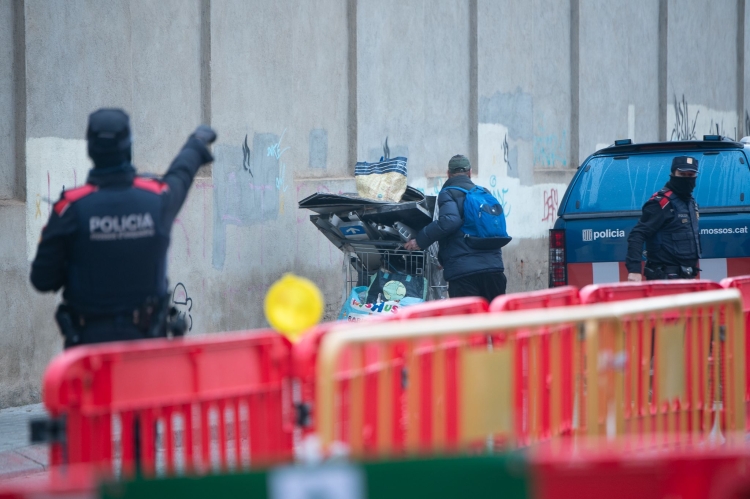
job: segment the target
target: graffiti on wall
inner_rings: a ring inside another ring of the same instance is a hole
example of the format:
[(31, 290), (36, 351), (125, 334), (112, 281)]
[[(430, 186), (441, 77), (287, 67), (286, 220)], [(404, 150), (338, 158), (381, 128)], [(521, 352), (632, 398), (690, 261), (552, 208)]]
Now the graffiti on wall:
[(503, 212), (506, 218), (511, 215), (511, 205), (507, 202), (506, 197), (509, 191), (509, 188), (502, 188), (497, 186), (497, 179), (496, 175), (491, 175), (489, 181), (491, 194), (499, 201), (503, 209)]
[(543, 210), (544, 216), (542, 219), (543, 222), (555, 221), (556, 213), (558, 209), (559, 205), (558, 200), (558, 192), (556, 188), (549, 189), (549, 191), (545, 190), (543, 196)]
[(245, 170), (253, 177), (252, 171), (250, 167), (250, 149), (247, 142), (248, 135), (246, 133), (244, 142), (242, 146), (243, 160), (243, 169)]
[(192, 330), (193, 322), (191, 313), (193, 304), (193, 300), (189, 296), (186, 288), (183, 283), (180, 282), (175, 285), (172, 295), (172, 305), (177, 309), (178, 317), (184, 319), (189, 332)]
[(568, 145), (567, 130), (562, 130), (559, 134), (546, 132), (545, 126), (541, 125), (537, 127), (537, 133), (534, 135), (533, 142), (534, 166), (539, 166), (550, 167), (557, 166), (566, 167), (568, 160)]
[(278, 218), (280, 210), (280, 194), (285, 191), (284, 171), (280, 167), (280, 158), (290, 148), (282, 146), (283, 133), (279, 135), (271, 133), (255, 133), (251, 145), (246, 141), (239, 145), (220, 144), (214, 147), (213, 186), (214, 201), (213, 248), (213, 266), (218, 269), (223, 269), (226, 253), (226, 227), (230, 225), (246, 227)]
[(670, 140), (695, 140), (696, 137), (695, 130), (699, 112), (697, 110), (691, 122), (688, 103), (683, 93), (681, 101), (678, 101), (674, 93), (675, 119), (675, 123), (671, 133)]
[(507, 134), (505, 134), (502, 146), (503, 150), (503, 159), (506, 165), (507, 169), (508, 176), (516, 177), (518, 176), (516, 171), (514, 171), (513, 165), (509, 158), (509, 152), (510, 148), (509, 147)]
[[(281, 161), (281, 157), (286, 151), (290, 149), (289, 147), (282, 148), (281, 143), (286, 132), (285, 128), (278, 142), (268, 147), (267, 152), (267, 156), (275, 158), (278, 163), (279, 173), (275, 179), (275, 189), (281, 193), (287, 192), (288, 186), (285, 182), (285, 178), (286, 164)], [(283, 196), (279, 196), (279, 213), (284, 214), (284, 200)]]

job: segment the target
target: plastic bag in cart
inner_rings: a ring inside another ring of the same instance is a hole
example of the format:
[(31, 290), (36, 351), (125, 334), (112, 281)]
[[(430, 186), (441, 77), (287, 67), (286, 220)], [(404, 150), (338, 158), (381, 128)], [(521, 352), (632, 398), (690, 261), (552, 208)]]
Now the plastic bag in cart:
[(350, 295), (344, 304), (340, 313), (338, 319), (353, 322), (364, 320), (375, 317), (389, 316), (398, 312), (402, 307), (423, 302), (423, 299), (413, 298), (405, 298), (400, 302), (395, 300), (383, 301), (379, 303), (367, 303), (366, 300), (368, 289), (365, 285), (353, 288)]

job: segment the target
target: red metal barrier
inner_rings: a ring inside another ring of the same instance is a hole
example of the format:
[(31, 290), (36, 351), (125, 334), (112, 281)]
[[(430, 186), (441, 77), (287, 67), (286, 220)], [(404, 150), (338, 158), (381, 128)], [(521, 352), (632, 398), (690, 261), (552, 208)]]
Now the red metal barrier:
[[(746, 355), (746, 361), (750, 362), (750, 329), (750, 276), (740, 276), (736, 277), (726, 278), (719, 282), (721, 286), (728, 289), (731, 288), (738, 289), (742, 295), (743, 311), (745, 322), (745, 329), (746, 339), (745, 343)], [(750, 369), (746, 369), (746, 392), (745, 397), (746, 403), (750, 403)], [(748, 421), (747, 429), (750, 430), (750, 421)]]
[[(315, 385), (317, 354), (320, 343), (325, 334), (337, 327), (347, 327), (345, 322), (333, 322), (319, 325), (309, 331), (294, 345), (292, 351), (295, 401), (300, 419), (303, 435), (314, 433), (316, 426), (312, 418), (315, 396)], [(380, 320), (399, 321), (421, 318), (437, 317), (481, 313), (488, 312), (488, 303), (481, 297), (467, 297), (429, 302), (400, 309), (398, 313)], [(370, 372), (364, 383), (372, 384), (379, 370), (393, 370), (396, 374), (393, 378), (400, 387), (402, 383), (400, 377), (403, 367), (404, 348), (394, 348), (389, 362), (383, 365), (377, 348), (365, 348), (363, 354), (364, 367)], [(347, 372), (351, 370), (354, 360), (350, 352), (346, 352), (341, 361), (342, 391), (348, 391)], [(395, 425), (397, 445), (403, 445), (405, 436), (398, 421)], [(369, 405), (365, 415), (366, 423), (375, 417), (376, 406)], [(348, 406), (344, 402), (339, 409), (342, 420), (347, 420), (346, 413)], [(425, 355), (431, 351), (431, 347), (425, 343), (418, 347)], [(402, 388), (395, 387), (402, 391), (402, 398), (405, 394)]]
[(508, 294), (499, 296), (493, 300), (488, 311), (495, 312), (517, 310), (524, 310), (540, 308), (546, 308), (576, 305), (580, 303), (578, 289), (573, 286), (566, 286), (538, 291)]
[(721, 285), (715, 282), (706, 280), (665, 280), (661, 281), (626, 282), (588, 285), (580, 290), (580, 304), (600, 303), (668, 295), (721, 289)]
[[(550, 335), (543, 335), (538, 338), (521, 337), (516, 341), (515, 379), (517, 384), (515, 405), (517, 414), (529, 414), (535, 406), (539, 415), (536, 419), (541, 427), (543, 435), (550, 435), (551, 425), (552, 402), (551, 397), (552, 365)], [(544, 290), (503, 295), (494, 299), (489, 308), (491, 312), (511, 311), (571, 306), (579, 304), (579, 291), (574, 285)], [(574, 381), (572, 375), (573, 343), (573, 330), (566, 330), (560, 334), (562, 359), (553, 359), (561, 363), (562, 407), (562, 426), (568, 434), (572, 428), (573, 420)], [(524, 418), (516, 418), (518, 426), (516, 431), (522, 445), (530, 435), (530, 427), (523, 426)], [(540, 342), (537, 355), (530, 347), (530, 341)]]
[(293, 453), (292, 440), (293, 424), (290, 383), (290, 343), (272, 330), (204, 336), (174, 340), (153, 340), (79, 347), (66, 351), (51, 362), (44, 376), (44, 403), (53, 417), (65, 416), (67, 445), (54, 444), (51, 449), (51, 465), (89, 463), (104, 471), (131, 475), (139, 465), (147, 476), (154, 473), (157, 466), (169, 474), (179, 469), (189, 472), (203, 472), (217, 468), (224, 470), (290, 460)]
[[(580, 290), (581, 304), (604, 303), (635, 299), (722, 289), (721, 285), (713, 281), (703, 280), (663, 280), (659, 281), (625, 282), (586, 286)], [(690, 394), (692, 406), (710, 404), (715, 398), (713, 376), (715, 375), (713, 351), (716, 345), (721, 357), (720, 362), (725, 362), (726, 355), (724, 342), (711, 342), (711, 345), (696, 344), (691, 331), (692, 327), (704, 321), (699, 314), (692, 322), (688, 321), (685, 332), (687, 379), (697, 376), (701, 385), (710, 387), (710, 391), (706, 393)], [(658, 359), (653, 358), (656, 347), (652, 335), (647, 332), (654, 326), (647, 321), (641, 321), (631, 326), (637, 330), (637, 334), (629, 336), (626, 349), (633, 358), (641, 359), (641, 363), (652, 361), (655, 372), (658, 367)], [(651, 412), (658, 418), (657, 412), (641, 403), (647, 381), (641, 378), (646, 374), (640, 371), (634, 375), (637, 379), (631, 380), (627, 374), (626, 378), (627, 396), (637, 400), (636, 413), (645, 414)], [(708, 358), (708, 369), (692, 373), (690, 358), (696, 350), (700, 358)], [(680, 317), (674, 316), (674, 322), (678, 321)], [(719, 385), (724, 386), (723, 378)], [(633, 384), (638, 388), (633, 390)]]
[(483, 313), (488, 311), (488, 305), (486, 299), (479, 297), (464, 297), (445, 300), (432, 301), (399, 309), (398, 313), (392, 319), (404, 320), (411, 319), (458, 315), (478, 313)]
[(580, 442), (575, 446), (562, 446), (556, 449), (546, 448), (530, 453), (531, 495), (534, 499), (560, 499), (574, 497), (578, 499), (591, 499), (604, 497), (611, 499), (639, 498), (644, 499), (680, 498), (685, 499), (732, 499), (749, 496), (736, 494), (750, 489), (741, 487), (748, 483), (746, 470), (750, 463), (750, 454), (746, 448), (665, 448), (658, 451), (639, 451), (637, 442), (616, 447), (608, 444), (601, 449), (586, 449)]

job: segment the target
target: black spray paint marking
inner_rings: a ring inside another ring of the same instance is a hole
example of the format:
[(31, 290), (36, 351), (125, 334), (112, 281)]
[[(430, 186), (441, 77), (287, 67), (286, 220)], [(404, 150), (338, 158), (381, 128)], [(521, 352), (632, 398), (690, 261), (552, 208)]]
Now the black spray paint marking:
[(242, 146), (243, 158), (243, 168), (250, 173), (253, 178), (254, 176), (250, 167), (250, 150), (247, 141), (248, 136), (246, 134), (244, 142)]
[(670, 140), (696, 140), (695, 128), (699, 111), (697, 111), (691, 125), (687, 101), (683, 93), (682, 97), (682, 101), (677, 101), (675, 93), (674, 96), (674, 104), (676, 116), (675, 119), (675, 124), (671, 135)]
[(185, 285), (180, 282), (175, 287), (172, 294), (172, 303), (178, 311), (178, 316), (184, 319), (188, 327), (188, 331), (191, 331), (193, 323), (191, 312), (193, 304), (193, 300), (188, 295)]

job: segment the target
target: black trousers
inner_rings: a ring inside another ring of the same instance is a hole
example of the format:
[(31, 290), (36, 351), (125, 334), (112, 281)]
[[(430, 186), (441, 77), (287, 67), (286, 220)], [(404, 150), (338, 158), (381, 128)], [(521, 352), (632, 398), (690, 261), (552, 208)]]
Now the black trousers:
[(102, 343), (116, 341), (123, 341), (143, 339), (147, 337), (133, 324), (132, 318), (125, 316), (119, 316), (117, 317), (91, 320), (82, 327), (78, 327), (76, 331), (78, 335), (77, 342), (72, 342), (70, 338), (65, 338), (65, 349), (78, 345)]
[(451, 298), (474, 296), (484, 297), (490, 303), (495, 297), (505, 294), (506, 290), (507, 280), (503, 271), (495, 271), (474, 274), (449, 281), (448, 291)]

